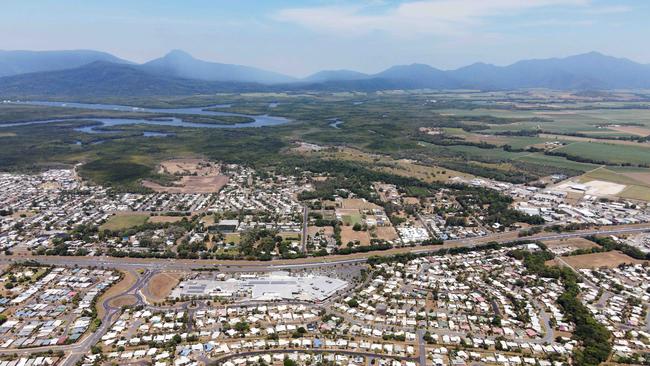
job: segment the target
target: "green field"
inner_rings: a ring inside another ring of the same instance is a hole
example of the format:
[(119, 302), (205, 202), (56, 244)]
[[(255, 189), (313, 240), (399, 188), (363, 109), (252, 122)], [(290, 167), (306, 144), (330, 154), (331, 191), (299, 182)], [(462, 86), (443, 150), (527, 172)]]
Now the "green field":
[(227, 243), (228, 243), (232, 242), (236, 244), (239, 244), (241, 238), (239, 233), (226, 233), (225, 235), (224, 242)]
[(529, 153), (523, 152), (512, 152), (506, 151), (500, 148), (492, 149), (485, 149), (473, 146), (464, 146), (461, 145), (457, 146), (451, 146), (447, 148), (452, 151), (461, 153), (465, 155), (470, 158), (477, 159), (500, 160), (504, 160), (502, 161), (513, 159), (527, 154)]
[(619, 196), (623, 198), (639, 200), (646, 201), (650, 201), (650, 188), (642, 186), (629, 186), (622, 191)]
[(650, 149), (642, 147), (590, 142), (574, 142), (553, 151), (564, 153), (581, 158), (607, 163), (615, 165), (628, 163), (635, 164), (646, 164), (650, 163)]
[(588, 172), (581, 176), (581, 180), (585, 181), (596, 180), (600, 180), (627, 185), (644, 186), (650, 188), (650, 184), (634, 178), (625, 175), (621, 172), (617, 172), (606, 168), (601, 168)]
[(345, 225), (352, 226), (358, 223), (361, 224), (362, 220), (361, 215), (359, 214), (351, 214), (349, 215), (344, 215), (342, 216), (342, 220)]
[(617, 195), (623, 198), (650, 201), (650, 181), (645, 181), (641, 179), (625, 175), (625, 173), (642, 173), (650, 175), (650, 169), (612, 167), (614, 168), (601, 168), (590, 171), (581, 176), (579, 180), (582, 182), (587, 182), (597, 180), (606, 181), (626, 185), (626, 188), (620, 193)]
[(139, 214), (136, 213), (132, 214), (122, 214), (111, 216), (107, 221), (107, 222), (100, 226), (100, 230), (108, 230), (115, 231), (127, 229), (138, 226), (142, 225), (148, 221), (149, 215), (147, 214)]
[(586, 172), (597, 168), (601, 165), (577, 162), (566, 159), (562, 157), (545, 155), (541, 153), (533, 153), (531, 154), (525, 155), (517, 158), (516, 160), (521, 161), (538, 164), (546, 166), (555, 166), (555, 167), (571, 169)]

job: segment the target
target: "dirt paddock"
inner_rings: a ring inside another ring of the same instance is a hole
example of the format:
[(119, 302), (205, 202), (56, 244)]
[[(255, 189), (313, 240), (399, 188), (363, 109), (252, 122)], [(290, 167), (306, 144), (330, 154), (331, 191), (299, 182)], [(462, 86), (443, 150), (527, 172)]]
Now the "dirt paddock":
[(150, 302), (157, 302), (164, 301), (169, 295), (173, 289), (179, 282), (183, 276), (182, 273), (170, 272), (162, 272), (153, 276), (149, 281), (147, 285), (145, 294)]
[[(646, 262), (647, 261), (637, 260), (617, 251), (609, 251), (611, 252), (597, 253), (565, 257), (561, 259), (575, 269), (590, 269), (603, 267), (614, 268), (621, 264), (637, 264)], [(557, 259), (549, 261), (551, 265), (556, 264)]]
[(589, 240), (582, 238), (570, 238), (563, 240), (556, 240), (546, 241), (542, 242), (549, 248), (570, 247), (576, 249), (587, 249), (599, 246), (597, 244)]
[(172, 186), (164, 186), (154, 182), (144, 180), (142, 185), (157, 192), (170, 193), (214, 193), (218, 192), (227, 184), (229, 179), (227, 176), (219, 175), (215, 176), (184, 176)]

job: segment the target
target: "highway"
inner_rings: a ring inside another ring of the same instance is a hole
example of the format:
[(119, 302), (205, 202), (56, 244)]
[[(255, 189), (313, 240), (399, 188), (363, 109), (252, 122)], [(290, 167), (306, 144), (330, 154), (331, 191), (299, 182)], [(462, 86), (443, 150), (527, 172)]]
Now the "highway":
[(479, 247), (493, 241), (503, 244), (521, 240), (556, 240), (595, 235), (616, 235), (636, 233), (650, 231), (650, 224), (619, 227), (613, 226), (596, 229), (554, 234), (546, 233), (529, 237), (518, 238), (515, 232), (507, 233), (511, 235), (497, 234), (484, 237), (444, 241), (445, 245), (421, 247), (423, 246), (395, 248), (383, 251), (376, 251), (346, 255), (335, 255), (324, 257), (301, 258), (290, 260), (258, 261), (236, 260), (200, 260), (121, 258), (114, 257), (70, 256), (58, 256), (0, 255), (0, 264), (7, 264), (15, 261), (34, 260), (44, 264), (67, 266), (87, 266), (109, 268), (124, 270), (142, 269), (157, 270), (182, 270), (203, 269), (212, 267), (224, 272), (257, 272), (314, 268), (366, 262), (371, 256), (387, 256), (407, 253), (422, 254), (451, 248), (464, 247)]
[[(446, 249), (462, 247), (479, 247), (493, 241), (504, 244), (520, 240), (556, 240), (595, 235), (618, 235), (650, 231), (650, 224), (632, 226), (603, 228), (556, 234), (545, 234), (522, 238), (517, 238), (516, 232), (509, 235), (498, 234), (487, 237), (447, 241), (440, 246), (393, 248), (389, 250), (355, 254), (347, 256), (332, 256), (321, 258), (304, 258), (292, 260), (281, 260), (268, 262), (225, 260), (195, 260), (149, 259), (103, 257), (5, 255), (0, 255), (0, 265), (19, 261), (34, 260), (47, 265), (100, 267), (132, 272), (137, 278), (136, 282), (126, 291), (103, 300), (100, 305), (104, 311), (101, 325), (94, 333), (89, 333), (76, 344), (19, 349), (0, 350), (0, 355), (16, 354), (21, 356), (50, 350), (67, 352), (61, 366), (73, 366), (89, 351), (91, 346), (97, 343), (119, 316), (121, 308), (112, 306), (111, 302), (121, 296), (130, 295), (136, 297), (136, 305), (144, 304), (142, 290), (148, 282), (157, 272), (165, 270), (188, 270), (215, 267), (224, 272), (276, 271), (281, 270), (304, 269), (363, 263), (373, 256), (385, 256), (406, 253), (422, 254)], [(280, 352), (290, 352), (291, 350), (248, 351), (238, 355)], [(419, 350), (423, 349), (422, 332), (418, 332)], [(363, 352), (340, 351), (343, 353), (353, 355), (369, 355)], [(145, 270), (142, 274), (135, 273), (137, 269)], [(413, 360), (423, 363), (423, 359), (419, 357)], [(552, 336), (551, 332), (547, 337)]]

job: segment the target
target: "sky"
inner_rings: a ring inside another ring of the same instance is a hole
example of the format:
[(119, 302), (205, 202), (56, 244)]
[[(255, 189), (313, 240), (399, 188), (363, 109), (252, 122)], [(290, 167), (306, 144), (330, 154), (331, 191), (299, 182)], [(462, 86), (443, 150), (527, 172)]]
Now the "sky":
[(305, 76), (320, 70), (349, 69), (372, 73), (399, 64), (424, 63), (443, 69), (452, 69), (477, 62), (505, 65), (522, 59), (560, 57), (593, 51), (650, 64), (650, 47), (646, 47), (650, 34), (650, 0), (379, 0), (305, 0), (299, 1), (273, 0), (3, 0), (0, 4), (0, 50), (40, 50), (91, 49), (105, 51), (134, 62), (144, 62), (161, 56), (173, 49), (181, 49), (200, 59), (253, 66), (296, 76)]

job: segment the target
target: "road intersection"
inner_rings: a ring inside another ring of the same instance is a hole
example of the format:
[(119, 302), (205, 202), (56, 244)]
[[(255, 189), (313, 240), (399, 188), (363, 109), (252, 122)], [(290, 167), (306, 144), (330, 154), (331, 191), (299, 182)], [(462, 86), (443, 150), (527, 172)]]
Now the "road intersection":
[[(503, 244), (524, 240), (556, 240), (595, 235), (614, 235), (629, 234), (650, 231), (650, 224), (639, 225), (615, 226), (565, 233), (536, 235), (531, 237), (519, 238), (515, 235), (503, 236), (496, 236), (448, 241), (443, 246), (413, 247), (395, 248), (389, 250), (355, 254), (348, 256), (332, 256), (324, 258), (306, 258), (267, 262), (248, 261), (208, 260), (143, 259), (104, 257), (1, 255), (0, 264), (7, 264), (30, 260), (49, 265), (111, 268), (122, 271), (127, 271), (136, 276), (136, 281), (128, 290), (104, 299), (100, 304), (104, 313), (100, 327), (74, 344), (10, 350), (0, 350), (0, 355), (15, 354), (20, 356), (49, 351), (63, 351), (67, 354), (62, 363), (63, 366), (75, 365), (90, 350), (91, 346), (97, 343), (119, 317), (120, 307), (113, 304), (114, 300), (120, 297), (129, 295), (135, 297), (137, 305), (145, 304), (143, 290), (154, 275), (161, 271), (189, 270), (213, 268), (223, 272), (257, 272), (287, 270), (307, 270), (315, 268), (365, 263), (370, 257), (410, 253), (417, 254), (432, 253), (446, 248), (479, 247), (494, 241)], [(423, 347), (423, 332), (418, 332), (420, 353)]]

